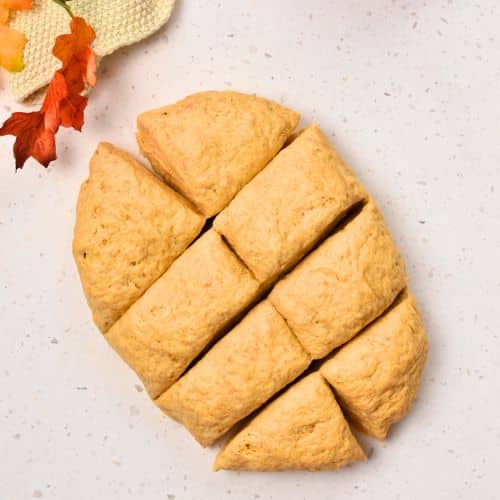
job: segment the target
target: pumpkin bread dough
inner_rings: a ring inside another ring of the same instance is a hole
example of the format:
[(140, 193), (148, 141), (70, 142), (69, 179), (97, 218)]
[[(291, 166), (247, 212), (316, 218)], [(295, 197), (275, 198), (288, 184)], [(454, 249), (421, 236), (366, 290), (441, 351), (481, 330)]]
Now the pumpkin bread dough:
[(216, 458), (214, 469), (275, 471), (288, 469), (311, 470), (334, 469), (366, 458), (341, 410), (357, 429), (383, 440), (391, 425), (405, 416), (416, 396), (428, 350), (424, 327), (406, 284), (404, 263), (375, 204), (316, 124), (294, 134), (299, 114), (271, 101), (242, 93), (210, 91), (191, 95), (177, 103), (139, 115), (137, 137), (140, 147), (166, 185), (130, 156), (108, 143), (101, 143), (91, 161), (89, 178), (82, 185), (78, 202), (73, 251), (89, 306), (106, 340), (136, 373), (159, 408), (184, 425), (203, 446), (210, 445), (232, 429), (233, 433)]
[(227, 91), (209, 91), (191, 95), (176, 103), (165, 107), (145, 112), (137, 118), (137, 139), (142, 152), (150, 161), (154, 169), (170, 184), (189, 199), (205, 216), (213, 216), (225, 207), (241, 188), (246, 184), (276, 155), (295, 128), (299, 119), (298, 113), (269, 100), (250, 95)]
[(317, 126), (313, 125), (302, 131), (294, 141), (284, 149), (250, 182), (242, 189), (229, 205), (215, 219), (214, 228), (223, 235), (235, 251), (261, 282), (270, 282), (292, 266), (324, 236), (347, 211), (367, 195)]
[(303, 372), (310, 363), (310, 359), (289, 329), (283, 319), (269, 302), (265, 300), (252, 309), (237, 326), (208, 351), (202, 359), (162, 395), (156, 401), (160, 408), (170, 416), (184, 425), (203, 446), (211, 445), (238, 422), (264, 403), (273, 395)]
[(371, 200), (356, 216), (327, 239), (274, 287), (270, 294), (269, 299), (284, 318), (305, 349), (315, 360), (324, 357), (334, 349), (349, 340), (365, 326), (387, 309), (406, 284), (406, 277), (403, 260), (392, 239), (380, 213)]
[(259, 284), (226, 245), (215, 231), (209, 230), (193, 243), (151, 287), (115, 324), (106, 335), (108, 342), (140, 377), (151, 397), (156, 398), (175, 382), (195, 357), (256, 298), (259, 292)]
[(385, 439), (391, 425), (401, 420), (408, 412), (416, 396), (427, 355), (428, 346), (424, 327), (413, 298), (406, 288), (396, 300), (391, 309), (333, 355), (321, 368), (321, 373), (333, 387), (340, 403), (355, 426), (367, 434), (379, 439)]
[(275, 471), (288, 469), (309, 470), (332, 470), (366, 458), (365, 454), (353, 435), (331, 390), (320, 374), (315, 372), (298, 381), (265, 407), (239, 432), (223, 447), (217, 456), (214, 466), (215, 470), (225, 469), (236, 470)]
[(90, 176), (82, 185), (78, 200), (73, 247), (73, 253), (80, 275), (82, 285), (96, 324), (104, 332), (146, 291), (153, 282), (163, 274), (177, 256), (181, 254), (201, 230), (205, 221), (203, 216), (195, 212), (187, 201), (158, 179), (131, 156), (108, 143), (100, 143), (90, 162)]

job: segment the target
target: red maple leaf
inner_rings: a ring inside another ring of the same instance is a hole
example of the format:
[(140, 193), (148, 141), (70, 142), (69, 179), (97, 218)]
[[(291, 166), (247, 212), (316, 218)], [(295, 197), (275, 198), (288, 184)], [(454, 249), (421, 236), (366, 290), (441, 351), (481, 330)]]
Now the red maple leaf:
[(29, 113), (19, 112), (14, 113), (4, 124), (0, 130), (0, 135), (13, 135), (17, 137), (14, 146), (14, 155), (16, 159), (16, 169), (22, 168), (25, 162), (30, 156), (34, 158), (46, 168), (51, 161), (56, 160), (55, 139), (54, 132), (46, 128), (45, 123), (45, 113), (39, 111)]
[(84, 122), (84, 111), (88, 101), (87, 97), (80, 95), (88, 85), (94, 86), (96, 82), (96, 64), (95, 55), (90, 45), (95, 38), (95, 31), (81, 17), (73, 17), (70, 24), (71, 34), (57, 36), (52, 53), (62, 61), (62, 68), (56, 71), (50, 83), (40, 111), (29, 113), (14, 113), (3, 125), (0, 129), (0, 135), (13, 135), (17, 137), (14, 146), (14, 155), (16, 159), (16, 169), (22, 168), (27, 158), (31, 156), (47, 167), (52, 160), (56, 159), (55, 136), (60, 126), (71, 127), (81, 132)]

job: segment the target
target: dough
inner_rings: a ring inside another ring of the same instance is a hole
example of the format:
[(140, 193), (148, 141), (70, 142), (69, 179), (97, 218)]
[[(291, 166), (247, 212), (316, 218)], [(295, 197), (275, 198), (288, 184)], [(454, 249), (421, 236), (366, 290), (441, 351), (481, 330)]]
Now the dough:
[(408, 291), (404, 290), (389, 311), (369, 326), (358, 336), (345, 345), (322, 366), (321, 372), (333, 387), (341, 404), (351, 420), (358, 428), (369, 435), (384, 440), (391, 425), (401, 420), (408, 412), (416, 396), (427, 355), (428, 346), (424, 327), (413, 298)]
[(230, 431), (232, 436), (218, 454), (214, 469), (274, 471), (288, 469), (310, 470), (333, 469), (366, 458), (347, 423), (376, 438), (384, 439), (391, 425), (405, 416), (416, 396), (428, 350), (424, 328), (408, 289), (403, 260), (376, 205), (316, 124), (294, 133), (300, 115), (269, 100), (235, 92), (208, 91), (192, 95), (171, 105), (138, 116), (137, 142), (166, 185), (135, 160), (106, 142), (100, 145), (91, 162), (89, 179), (81, 186), (73, 249), (84, 289), (95, 320), (110, 345), (139, 376), (152, 399), (161, 410), (185, 426), (203, 447), (213, 444)]
[(295, 140), (278, 154), (234, 199), (215, 219), (214, 228), (224, 236), (236, 252), (261, 282), (271, 282), (298, 261), (338, 220), (351, 207), (364, 198), (365, 193), (317, 126), (313, 125), (301, 132)]
[(273, 395), (303, 372), (310, 363), (310, 359), (289, 329), (283, 319), (268, 301), (263, 301), (248, 313), (244, 319), (223, 338), (192, 368), (157, 400), (157, 404), (170, 416), (184, 425), (203, 446), (212, 444), (236, 423), (264, 403)]
[(322, 358), (351, 338), (386, 309), (405, 286), (406, 280), (403, 260), (391, 237), (380, 213), (371, 200), (356, 216), (326, 240), (308, 256), (286, 277), (275, 286), (269, 297), (274, 306), (283, 316), (303, 346), (314, 359)]
[(224, 208), (240, 189), (261, 170), (280, 149), (297, 125), (299, 117), (297, 113), (269, 100), (250, 95), (226, 91), (221, 92), (211, 91), (191, 95), (175, 104), (140, 114), (137, 121), (137, 139), (143, 153), (150, 161), (154, 169), (177, 190), (186, 196), (206, 216), (214, 215)]
[(184, 371), (192, 360), (257, 297), (259, 290), (258, 283), (213, 230), (209, 230), (180, 256), (167, 271), (120, 319), (106, 334), (107, 341), (138, 374), (152, 398), (156, 398), (172, 384)]
[(320, 374), (316, 372), (309, 375), (293, 385), (281, 395), (265, 407), (237, 434), (220, 451), (215, 462), (214, 469), (273, 471), (289, 469), (312, 470), (336, 469), (353, 462), (366, 459), (365, 455), (352, 433), (332, 392)]
[(73, 254), (80, 274), (81, 282), (96, 324), (104, 333), (119, 318), (170, 265), (173, 261), (192, 242), (203, 227), (204, 217), (195, 212), (187, 201), (155, 177), (131, 156), (108, 143), (100, 143), (90, 162), (90, 176), (82, 185), (78, 200), (73, 247)]

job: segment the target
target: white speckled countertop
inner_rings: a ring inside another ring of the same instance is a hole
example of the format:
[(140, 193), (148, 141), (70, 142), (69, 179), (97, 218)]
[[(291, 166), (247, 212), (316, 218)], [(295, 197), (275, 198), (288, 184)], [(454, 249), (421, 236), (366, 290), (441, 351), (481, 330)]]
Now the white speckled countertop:
[[(47, 171), (32, 162), (15, 175), (9, 139), (1, 139), (0, 160), (0, 499), (21, 500), (36, 497), (64, 500), (140, 500), (305, 499), (497, 499), (500, 438), (500, 133), (500, 10), (496, 1), (373, 1), (189, 1), (179, 3), (169, 25), (149, 41), (116, 54), (102, 63), (97, 87), (91, 96), (84, 133), (64, 132), (58, 137), (59, 161)], [(301, 111), (305, 122), (319, 121), (382, 207), (388, 222), (407, 259), (412, 286), (425, 317), (431, 344), (430, 358), (415, 409), (383, 445), (365, 441), (372, 454), (369, 462), (332, 473), (239, 474), (210, 472), (214, 450), (202, 450), (185, 431), (165, 417), (149, 401), (133, 373), (118, 359), (93, 327), (70, 254), (75, 202), (80, 183), (87, 176), (87, 162), (98, 140), (106, 139), (137, 154), (133, 124), (139, 111), (176, 100), (187, 93), (212, 88), (252, 91), (281, 101)], [(16, 107), (3, 91), (0, 96), (0, 121)]]

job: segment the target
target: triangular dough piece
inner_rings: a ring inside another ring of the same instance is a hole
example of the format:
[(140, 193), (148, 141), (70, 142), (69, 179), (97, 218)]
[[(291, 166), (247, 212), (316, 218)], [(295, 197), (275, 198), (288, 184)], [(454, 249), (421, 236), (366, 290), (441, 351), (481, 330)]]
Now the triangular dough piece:
[(428, 345), (424, 327), (413, 298), (406, 288), (390, 309), (340, 350), (321, 367), (321, 372), (334, 388), (340, 403), (353, 423), (361, 430), (369, 435), (384, 440), (391, 425), (400, 420), (407, 414), (416, 396), (427, 355)]
[(206, 216), (214, 215), (223, 209), (240, 189), (258, 173), (279, 151), (298, 123), (299, 114), (272, 101), (251, 95), (227, 91), (210, 91), (191, 95), (174, 104), (140, 114), (137, 121), (137, 139), (142, 152), (150, 161), (154, 169), (177, 190), (186, 196)]
[(227, 443), (217, 456), (214, 469), (272, 471), (292, 469), (303, 470), (317, 470), (336, 469), (353, 462), (366, 459), (365, 454), (353, 435), (331, 390), (320, 374), (316, 372), (309, 375), (292, 386), (258, 413), (243, 429)]
[(104, 333), (154, 281), (161, 276), (174, 260), (194, 239), (203, 227), (204, 217), (194, 211), (186, 200), (158, 179), (131, 156), (108, 143), (101, 143), (90, 161), (90, 176), (81, 186), (78, 202), (73, 247), (73, 253), (79, 272), (85, 294), (97, 325)]

